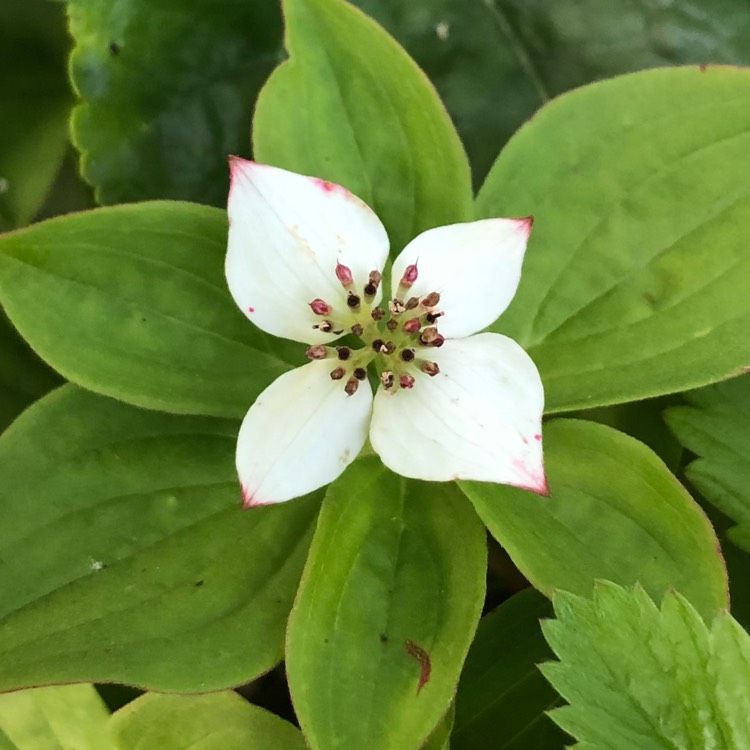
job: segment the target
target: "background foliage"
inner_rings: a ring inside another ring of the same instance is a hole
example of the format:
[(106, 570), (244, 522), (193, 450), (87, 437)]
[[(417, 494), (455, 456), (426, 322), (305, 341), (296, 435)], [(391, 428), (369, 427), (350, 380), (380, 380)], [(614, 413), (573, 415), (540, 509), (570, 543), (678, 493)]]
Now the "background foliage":
[[(0, 747), (30, 750), (67, 743), (82, 748), (370, 748), (560, 748), (576, 740), (590, 748), (697, 746), (708, 736), (732, 749), (750, 746), (742, 719), (750, 708), (750, 545), (748, 339), (750, 118), (746, 112), (750, 76), (748, 62), (750, 19), (745, 1), (507, 0), (361, 0), (356, 4), (391, 34), (340, 0), (287, 0), (282, 10), (270, 1), (4, 0), (0, 24), (0, 501), (0, 690), (16, 690), (0, 697)], [(395, 252), (421, 228), (479, 216), (535, 214), (536, 221), (519, 295), (495, 327), (528, 347), (544, 378), (548, 412), (565, 416), (545, 423), (545, 453), (553, 498), (472, 482), (435, 487), (396, 477), (367, 455), (328, 489), (277, 508), (240, 511), (232, 461), (238, 418), (273, 377), (300, 362), (300, 351), (245, 324), (225, 290), (222, 272), (227, 153), (250, 154), (264, 160), (342, 182), (371, 203), (386, 223)]]

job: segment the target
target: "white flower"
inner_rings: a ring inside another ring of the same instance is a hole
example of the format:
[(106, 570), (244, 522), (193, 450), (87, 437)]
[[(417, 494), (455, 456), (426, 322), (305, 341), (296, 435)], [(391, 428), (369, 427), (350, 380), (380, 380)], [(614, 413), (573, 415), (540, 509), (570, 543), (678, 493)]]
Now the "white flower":
[[(412, 240), (393, 263), (391, 297), (381, 307), (381, 276), (388, 253), (388, 236), (378, 217), (365, 203), (339, 185), (231, 156), (231, 184), (228, 202), (229, 228), (226, 274), (230, 291), (242, 311), (259, 329), (306, 344), (310, 363), (285, 373), (263, 391), (242, 422), (237, 445), (237, 464), (245, 506), (281, 502), (307, 493), (334, 480), (357, 456), (368, 437), (385, 465), (402, 476), (435, 481), (470, 479), (516, 485), (545, 495), (547, 488), (542, 461), (541, 430), (544, 391), (534, 363), (515, 342), (499, 333), (476, 333), (494, 321), (510, 302), (518, 285), (531, 219), (490, 219), (429, 229)], [(329, 344), (346, 334), (361, 347)], [(373, 398), (368, 368), (378, 389)]]

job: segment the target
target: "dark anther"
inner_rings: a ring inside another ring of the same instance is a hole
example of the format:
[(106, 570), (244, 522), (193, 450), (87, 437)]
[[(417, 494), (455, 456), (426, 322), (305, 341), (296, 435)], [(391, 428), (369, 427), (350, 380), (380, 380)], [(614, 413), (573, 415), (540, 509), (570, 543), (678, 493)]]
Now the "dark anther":
[(370, 272), (367, 285), (365, 285), (364, 290), (365, 295), (369, 297), (373, 297), (376, 293), (382, 278), (382, 276), (379, 271), (375, 270)]
[(355, 323), (350, 329), (352, 333), (356, 336), (362, 336), (364, 330), (362, 325), (358, 323)]
[(429, 308), (436, 306), (440, 300), (440, 294), (437, 292), (432, 292), (427, 295), (423, 297), (421, 302), (424, 307)]
[(347, 305), (351, 308), (357, 308), (360, 304), (360, 297), (352, 292), (350, 290), (347, 297)]
[(393, 385), (394, 381), (394, 376), (393, 372), (389, 371), (383, 371), (380, 376), (380, 379), (383, 385), (386, 390), (390, 389)]
[(392, 319), (391, 319), (386, 322), (386, 327), (389, 331), (393, 331), (397, 328), (398, 324), (396, 320)]
[(438, 374), (440, 370), (437, 364), (433, 362), (428, 361), (424, 361), (420, 363), (420, 370), (430, 376), (434, 376)]
[(355, 377), (351, 377), (347, 382), (344, 389), (347, 395), (351, 396), (356, 392), (359, 386), (359, 381)]
[(419, 303), (419, 297), (411, 297), (406, 301), (405, 306), (406, 310), (410, 310), (416, 308)]
[(321, 323), (313, 325), (313, 329), (319, 329), (321, 332), (328, 333), (332, 332), (333, 324), (330, 320), (326, 320)]
[(371, 316), (373, 320), (378, 321), (382, 319), (385, 315), (385, 312), (381, 307), (377, 307), (371, 310)]
[(400, 354), (401, 359), (406, 362), (410, 362), (414, 360), (415, 356), (415, 352), (414, 349), (403, 349)]
[(394, 352), (396, 348), (395, 344), (391, 341), (389, 341), (384, 343), (383, 347), (382, 347), (380, 351), (388, 355)]
[(331, 371), (330, 375), (331, 379), (335, 380), (339, 380), (343, 378), (346, 372), (343, 367), (338, 367)]
[(366, 375), (366, 369), (362, 367), (354, 368), (353, 374), (356, 379), (361, 381), (365, 379)]
[(383, 347), (385, 342), (381, 339), (377, 339), (372, 342), (372, 346), (373, 350), (377, 353), (381, 353)]
[(428, 312), (425, 316), (426, 321), (431, 324), (435, 322), (438, 318), (445, 314), (441, 311), (439, 312)]
[(337, 354), (339, 360), (347, 360), (351, 354), (351, 350), (346, 346), (337, 347)]

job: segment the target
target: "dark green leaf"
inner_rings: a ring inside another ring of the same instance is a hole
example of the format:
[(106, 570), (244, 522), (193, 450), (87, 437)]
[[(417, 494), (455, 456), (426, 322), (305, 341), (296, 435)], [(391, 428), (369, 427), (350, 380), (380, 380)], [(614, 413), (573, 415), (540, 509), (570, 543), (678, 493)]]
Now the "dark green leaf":
[(255, 397), (289, 366), (274, 353), (280, 344), (251, 325), (236, 307), (226, 288), (223, 269), (226, 240), (226, 214), (216, 209), (186, 203), (154, 202), (85, 212), (57, 218), (0, 237), (0, 298), (11, 320), (35, 351), (68, 379), (94, 391), (144, 407), (173, 412), (240, 417)]
[(528, 69), (542, 84), (548, 95), (556, 95), (576, 86), (620, 73), (675, 64), (726, 63), (750, 63), (750, 26), (747, 22), (747, 5), (745, 0), (680, 0), (665, 2), (634, 2), (623, 0), (489, 0), (506, 18), (516, 46), (527, 61)]
[(23, 225), (31, 220), (43, 202), (61, 163), (68, 139), (67, 118), (72, 99), (65, 73), (65, 49), (67, 45), (62, 6), (47, 0), (4, 0), (0, 19), (0, 159), (0, 231)]
[(668, 410), (665, 415), (669, 425), (685, 446), (699, 456), (686, 470), (687, 475), (704, 496), (735, 522), (736, 526), (728, 531), (729, 538), (750, 552), (750, 376), (746, 375), (735, 380), (684, 394), (690, 406), (674, 407)]
[(314, 497), (279, 506), (242, 512), (233, 461), (237, 422), (162, 414), (139, 409), (66, 385), (30, 407), (0, 438), (0, 507), (4, 508), (0, 537), (0, 633), (0, 690), (66, 681), (115, 681), (164, 690), (199, 692), (240, 684), (271, 668), (281, 657), (284, 627), (304, 561), (318, 503)]
[(456, 717), (450, 750), (560, 750), (566, 739), (544, 713), (559, 700), (535, 665), (551, 657), (551, 653), (543, 637), (539, 624), (539, 619), (552, 613), (550, 602), (532, 588), (521, 592), (482, 618), (461, 676), (456, 701)]
[(314, 750), (412, 750), (420, 747), (447, 709), (480, 614), (485, 584), (486, 550), (483, 529), (471, 507), (452, 484), (430, 484), (414, 482), (390, 473), (375, 457), (357, 460), (328, 490), (289, 625), (287, 640), (287, 669), (293, 702), (307, 740)]
[(60, 378), (37, 358), (18, 334), (0, 308), (0, 432), (6, 428), (25, 407), (60, 383)]
[(283, 0), (286, 28), (285, 43), (291, 58), (276, 69), (259, 95), (253, 126), (254, 154), (262, 161), (302, 173), (325, 178), (346, 186), (373, 208), (387, 227), (393, 250), (398, 252), (408, 240), (426, 228), (468, 219), (471, 213), (471, 191), (469, 167), (462, 145), (432, 85), (415, 64), (385, 31), (361, 12), (341, 0)]
[(466, 481), (459, 482), (490, 530), (534, 586), (548, 595), (558, 588), (580, 593), (588, 592), (596, 579), (604, 578), (628, 585), (639, 581), (652, 596), (659, 597), (672, 587), (683, 592), (704, 615), (709, 616), (728, 605), (726, 572), (713, 529), (700, 508), (651, 449), (636, 440), (610, 428), (592, 422), (558, 419), (546, 425), (544, 434), (546, 470), (551, 491), (549, 498), (508, 486)]
[(193, 0), (187, 3), (177, 0), (119, 0), (68, 0), (69, 27), (76, 44), (70, 60), (71, 77), (82, 102), (74, 111), (72, 127), (74, 142), (81, 152), (82, 173), (96, 189), (98, 201), (105, 204), (157, 198), (179, 199), (221, 205), (225, 203), (227, 182), (226, 155), (248, 151), (250, 116), (258, 89), (278, 59), (280, 20), (277, 5), (267, 0)]
[(481, 184), (501, 147), (518, 127), (537, 109), (546, 96), (529, 73), (523, 50), (518, 48), (514, 35), (498, 3), (457, 0), (357, 0), (356, 4), (384, 26), (406, 49), (425, 72), (438, 91), (454, 121), (468, 154), (476, 187)]

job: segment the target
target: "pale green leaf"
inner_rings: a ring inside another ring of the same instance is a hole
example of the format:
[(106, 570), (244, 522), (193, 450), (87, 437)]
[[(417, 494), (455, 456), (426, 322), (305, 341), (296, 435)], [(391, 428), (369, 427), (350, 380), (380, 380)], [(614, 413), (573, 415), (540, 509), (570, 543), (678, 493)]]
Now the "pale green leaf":
[(110, 713), (92, 685), (67, 685), (37, 688), (0, 695), (0, 749), (8, 750), (115, 750), (115, 746), (108, 740), (107, 727)]
[(225, 420), (169, 415), (139, 409), (66, 385), (34, 404), (0, 437), (0, 506), (4, 511), (0, 534), (0, 690), (71, 681), (120, 682), (161, 690), (199, 692), (241, 684), (268, 670), (282, 657), (284, 628), (304, 562), (318, 504), (315, 496), (251, 512), (242, 511), (233, 459), (238, 423)]
[(284, 0), (285, 44), (290, 56), (271, 76), (259, 95), (253, 125), (253, 148), (257, 159), (295, 171), (325, 178), (346, 186), (374, 209), (386, 226), (395, 253), (420, 230), (471, 218), (471, 190), (469, 166), (460, 141), (432, 85), (403, 49), (376, 23), (343, 0)]
[(737, 524), (728, 531), (728, 537), (750, 552), (750, 376), (746, 375), (734, 380), (685, 394), (689, 406), (672, 407), (665, 414), (668, 424), (683, 444), (700, 457), (687, 467), (686, 475), (705, 497)]
[(534, 586), (548, 595), (557, 588), (586, 594), (596, 579), (605, 578), (627, 586), (639, 581), (652, 596), (659, 598), (671, 587), (681, 591), (706, 617), (727, 606), (727, 574), (714, 530), (698, 505), (656, 455), (642, 443), (611, 428), (588, 421), (561, 419), (546, 424), (544, 432), (545, 464), (551, 492), (549, 499), (515, 487), (475, 482), (459, 482), (491, 532)]
[(711, 66), (646, 71), (583, 87), (549, 102), (511, 139), (491, 171), (477, 199), (478, 216), (534, 214), (535, 220), (518, 295), (495, 327), (522, 342), (537, 363), (545, 385), (547, 410), (553, 412), (634, 400), (692, 388), (736, 375), (750, 360), (750, 295), (750, 259), (746, 239), (750, 229), (750, 184), (744, 177), (750, 170), (750, 69)]
[(628, 591), (610, 582), (598, 582), (592, 600), (561, 592), (554, 597), (556, 619), (543, 623), (544, 634), (560, 661), (541, 666), (545, 675), (570, 705), (551, 711), (552, 718), (590, 750), (702, 750), (706, 748), (745, 750), (750, 746), (750, 638), (726, 611), (718, 614), (709, 628), (686, 599), (674, 591), (667, 594), (659, 610), (640, 586)]
[(459, 673), (478, 620), (484, 596), (486, 549), (483, 529), (471, 506), (452, 484), (427, 484), (404, 479), (386, 470), (376, 457), (360, 459), (329, 487), (290, 621), (287, 638), (287, 670), (294, 706), (307, 740), (314, 750), (417, 750), (446, 711), (454, 693)]
[(236, 693), (229, 691), (193, 696), (145, 694), (112, 715), (110, 727), (118, 750), (238, 750), (305, 750), (305, 743), (298, 729), (272, 713), (249, 703)]
[(249, 323), (236, 306), (227, 289), (223, 269), (226, 246), (226, 216), (220, 210), (188, 203), (154, 202), (84, 212), (52, 219), (0, 237), (0, 298), (10, 319), (36, 352), (66, 378), (86, 388), (141, 406), (171, 412), (240, 417), (266, 385), (290, 367), (276, 353), (281, 345)]

